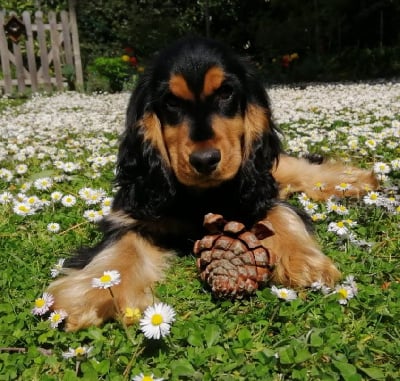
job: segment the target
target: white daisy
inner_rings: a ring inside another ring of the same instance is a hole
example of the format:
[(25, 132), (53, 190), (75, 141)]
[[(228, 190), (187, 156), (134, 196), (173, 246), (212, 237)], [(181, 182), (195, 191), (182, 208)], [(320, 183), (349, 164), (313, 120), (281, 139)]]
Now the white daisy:
[(140, 374), (133, 377), (132, 380), (133, 381), (162, 381), (165, 379), (161, 378), (155, 378), (153, 374), (149, 375), (145, 375), (142, 373), (140, 373)]
[(284, 300), (287, 301), (291, 301), (297, 299), (297, 293), (293, 290), (286, 288), (277, 288), (276, 286), (272, 286), (271, 289), (272, 294), (273, 294), (279, 298)]
[(378, 162), (374, 164), (373, 169), (375, 173), (380, 174), (386, 174), (390, 173), (391, 169), (389, 165), (383, 162)]
[(340, 236), (347, 236), (350, 232), (348, 228), (345, 224), (344, 221), (339, 221), (337, 222), (333, 222), (329, 223), (328, 227), (328, 231), (331, 232), (333, 232)]
[(29, 167), (25, 164), (18, 164), (15, 168), (16, 172), (19, 174), (25, 174), (27, 172), (28, 168)]
[(162, 303), (158, 303), (150, 306), (144, 311), (144, 317), (140, 321), (141, 330), (147, 338), (152, 339), (159, 339), (169, 334), (171, 326), (171, 324), (175, 319), (175, 313), (174, 309), (170, 306), (166, 304)]
[(56, 233), (60, 231), (60, 225), (58, 223), (52, 222), (47, 225), (47, 229), (49, 232)]
[(48, 177), (43, 177), (45, 178), (40, 178), (34, 181), (34, 187), (39, 190), (47, 190), (51, 188), (53, 184), (53, 183), (52, 179)]
[(84, 218), (91, 222), (99, 222), (103, 217), (103, 212), (90, 209), (85, 211), (83, 217), (84, 215)]
[(36, 212), (35, 211), (33, 207), (31, 205), (24, 202), (16, 202), (14, 205), (13, 209), (14, 213), (21, 216), (32, 215)]
[(339, 297), (339, 303), (343, 305), (347, 304), (349, 300), (353, 298), (355, 295), (352, 287), (351, 286), (344, 284), (342, 284), (335, 287), (335, 293), (337, 293)]
[(374, 191), (372, 191), (363, 197), (363, 199), (364, 203), (368, 205), (374, 205), (378, 204), (381, 200), (381, 197), (379, 193)]
[(65, 319), (68, 315), (65, 310), (54, 310), (50, 315), (48, 320), (50, 321), (50, 324), (52, 328), (57, 328)]
[(63, 196), (63, 194), (61, 192), (57, 191), (51, 193), (51, 197), (50, 195), (52, 201), (57, 202), (61, 200)]
[(49, 311), (50, 307), (54, 304), (54, 297), (50, 294), (45, 292), (41, 297), (36, 299), (35, 302), (35, 306), (32, 310), (32, 314), (37, 315), (42, 315)]
[(120, 273), (118, 271), (114, 270), (109, 270), (111, 271), (104, 271), (103, 275), (99, 278), (93, 278), (92, 281), (92, 287), (97, 288), (105, 289), (119, 284), (121, 281)]
[(58, 261), (50, 271), (51, 275), (51, 277), (55, 278), (56, 277), (61, 273), (65, 260), (64, 258), (60, 258)]
[(7, 204), (13, 201), (13, 195), (9, 192), (7, 191), (0, 194), (0, 204)]
[(62, 205), (66, 206), (67, 207), (71, 207), (75, 205), (76, 203), (76, 198), (72, 195), (65, 195), (62, 199), (61, 201)]
[(88, 357), (93, 349), (93, 347), (81, 346), (76, 347), (75, 349), (71, 347), (70, 346), (68, 351), (62, 353), (62, 357), (66, 359), (75, 358), (73, 357), (80, 359)]

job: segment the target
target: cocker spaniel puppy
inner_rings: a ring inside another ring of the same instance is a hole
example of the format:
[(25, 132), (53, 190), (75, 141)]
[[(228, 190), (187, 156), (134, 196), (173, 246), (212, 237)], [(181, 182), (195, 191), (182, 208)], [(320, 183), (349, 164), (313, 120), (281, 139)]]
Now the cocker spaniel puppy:
[[(315, 199), (325, 199), (336, 193), (335, 186), (341, 182), (351, 183), (353, 196), (362, 193), (366, 186), (374, 188), (378, 185), (372, 173), (358, 169), (290, 157), (283, 153), (277, 131), (271, 118), (270, 104), (263, 85), (246, 60), (238, 57), (220, 43), (203, 38), (188, 38), (177, 42), (160, 53), (153, 64), (141, 78), (130, 99), (126, 120), (126, 129), (121, 140), (118, 157), (116, 181), (118, 188), (111, 213), (102, 223), (104, 238), (96, 247), (82, 250), (66, 262), (66, 275), (52, 283), (48, 290), (55, 298), (54, 309), (63, 309), (69, 314), (66, 329), (75, 330), (92, 325), (98, 325), (128, 307), (144, 308), (153, 302), (152, 290), (155, 283), (161, 280), (171, 257), (176, 249), (190, 251), (194, 241), (204, 235), (202, 224), (204, 215), (211, 212), (221, 214), (228, 220), (240, 221), (250, 228), (258, 221), (267, 220), (276, 233), (261, 242), (273, 253), (277, 260), (270, 282), (295, 287), (306, 287), (316, 280), (331, 286), (341, 276), (332, 261), (322, 253), (304, 216), (282, 200), (288, 189), (292, 192), (303, 191)], [(101, 276), (105, 270), (117, 270), (121, 275), (121, 283), (113, 288), (116, 307), (109, 293), (92, 287), (92, 279)], [(317, 180), (325, 184), (324, 190), (313, 190)]]

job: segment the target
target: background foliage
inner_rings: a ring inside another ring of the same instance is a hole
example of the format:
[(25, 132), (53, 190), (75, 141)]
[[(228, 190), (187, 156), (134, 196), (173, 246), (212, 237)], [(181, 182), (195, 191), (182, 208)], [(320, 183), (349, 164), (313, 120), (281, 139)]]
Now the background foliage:
[[(241, 53), (251, 55), (269, 81), (362, 79), (367, 78), (397, 76), (400, 72), (400, 2), (392, 0), (284, 0), (254, 0), (250, 1), (232, 0), (115, 0), (111, 1), (101, 0), (81, 0), (76, 2), (83, 60), (85, 69), (99, 56), (113, 57), (126, 47), (133, 48), (143, 64), (159, 49), (175, 39), (188, 34), (200, 34), (223, 40), (234, 47)], [(68, 8), (67, 0), (2, 0), (2, 8), (18, 12), (40, 8), (44, 10)], [(286, 66), (282, 61), (283, 55), (298, 53), (299, 59)]]

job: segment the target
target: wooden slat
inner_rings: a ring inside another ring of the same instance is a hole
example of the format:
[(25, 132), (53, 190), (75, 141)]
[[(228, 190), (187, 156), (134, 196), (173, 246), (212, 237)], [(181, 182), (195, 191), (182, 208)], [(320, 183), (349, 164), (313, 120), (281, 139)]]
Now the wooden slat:
[(72, 41), (73, 49), (74, 62), (75, 66), (76, 86), (77, 89), (83, 89), (83, 75), (79, 44), (79, 39), (76, 16), (75, 7), (76, 0), (69, 0), (69, 8), (70, 24)]
[(23, 61), (21, 51), (21, 49), (18, 43), (12, 42), (14, 57), (15, 57), (16, 73), (17, 80), (18, 86), (18, 90), (20, 93), (24, 93), (25, 89), (25, 77), (24, 72)]
[(12, 84), (11, 80), (12, 80), (10, 67), (9, 60), (9, 52), (7, 39), (4, 30), (5, 16), (4, 12), (0, 11), (0, 53), (4, 83), (5, 92), (8, 94), (12, 94)]
[(25, 11), (22, 15), (26, 30), (27, 39), (26, 40), (26, 44), (27, 56), (31, 89), (34, 92), (38, 91), (38, 87), (37, 70), (35, 55), (34, 50), (34, 40), (31, 21), (31, 16), (29, 12)]
[(65, 60), (67, 65), (73, 66), (73, 59), (72, 50), (71, 39), (69, 23), (68, 16), (68, 12), (66, 11), (61, 11), (60, 15), (61, 17), (62, 33), (64, 48), (65, 56)]
[(55, 12), (49, 12), (48, 17), (49, 15), (50, 30), (51, 44), (52, 48), (51, 49), (53, 56), (53, 63), (57, 86), (58, 89), (61, 90), (63, 89), (63, 81), (61, 67), (59, 43), (59, 34), (57, 30), (57, 23), (56, 16)]
[(40, 10), (35, 13), (35, 22), (37, 26), (37, 31), (39, 43), (40, 56), (41, 60), (41, 68), (39, 71), (42, 77), (45, 84), (45, 89), (51, 92), (51, 85), (49, 72), (48, 51), (47, 52), (46, 36), (43, 21), (43, 14)]

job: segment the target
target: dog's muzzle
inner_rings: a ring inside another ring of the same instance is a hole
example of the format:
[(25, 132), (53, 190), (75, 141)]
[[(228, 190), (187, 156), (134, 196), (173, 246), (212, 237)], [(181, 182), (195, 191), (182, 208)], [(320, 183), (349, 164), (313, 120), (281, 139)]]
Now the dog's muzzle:
[(189, 156), (189, 162), (199, 173), (204, 174), (209, 174), (213, 172), (217, 167), (221, 159), (221, 152), (217, 149), (212, 148), (210, 149), (206, 149), (195, 151)]

